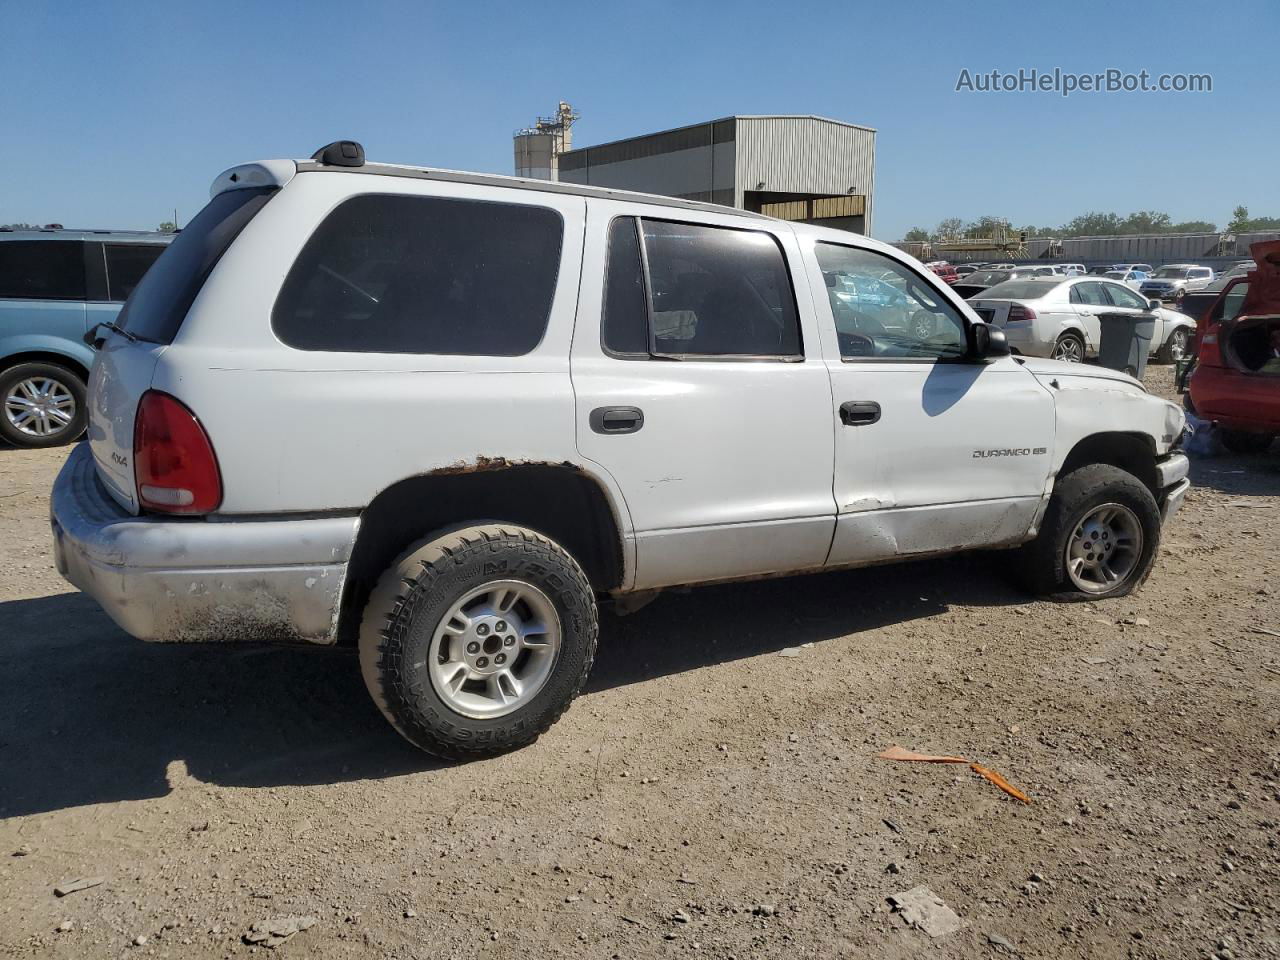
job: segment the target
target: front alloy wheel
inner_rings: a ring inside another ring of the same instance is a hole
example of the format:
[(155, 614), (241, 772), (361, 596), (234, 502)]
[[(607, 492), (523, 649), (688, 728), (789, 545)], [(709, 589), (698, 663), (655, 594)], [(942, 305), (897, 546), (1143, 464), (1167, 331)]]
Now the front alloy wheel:
[(1141, 526), (1134, 511), (1118, 503), (1106, 503), (1089, 511), (1077, 525), (1066, 545), (1065, 566), (1071, 581), (1079, 590), (1089, 594), (1103, 594), (1125, 580), (1132, 572), (1142, 554), (1143, 536)]
[(1134, 475), (1110, 464), (1089, 464), (1058, 479), (1036, 539), (1022, 547), (1022, 556), (1015, 571), (1035, 593), (1058, 600), (1093, 600), (1126, 595), (1139, 587), (1149, 574), (1158, 551), (1161, 529), (1160, 511), (1152, 492)]

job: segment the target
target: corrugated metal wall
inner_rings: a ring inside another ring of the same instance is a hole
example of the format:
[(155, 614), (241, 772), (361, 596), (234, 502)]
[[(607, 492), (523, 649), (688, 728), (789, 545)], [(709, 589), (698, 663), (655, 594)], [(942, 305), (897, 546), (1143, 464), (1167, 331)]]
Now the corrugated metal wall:
[(742, 206), (744, 191), (761, 189), (766, 191), (840, 195), (851, 193), (866, 196), (865, 231), (872, 233), (875, 131), (812, 117), (738, 117), (736, 135), (736, 205)]

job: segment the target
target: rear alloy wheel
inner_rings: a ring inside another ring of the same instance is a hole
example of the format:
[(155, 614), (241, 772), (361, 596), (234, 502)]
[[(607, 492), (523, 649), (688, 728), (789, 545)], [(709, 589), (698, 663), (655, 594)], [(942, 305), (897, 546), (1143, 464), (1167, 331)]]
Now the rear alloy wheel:
[(380, 711), (405, 738), (426, 752), (447, 760), (496, 755), (531, 743), (560, 717), (582, 688), (594, 659), (598, 631), (596, 599), (586, 576), (571, 556), (554, 542), (533, 531), (504, 523), (469, 527), (439, 534), (412, 547), (381, 576), (366, 606), (359, 636), (360, 665), (364, 681)]
[(1236, 430), (1222, 429), (1219, 434), (1224, 445), (1230, 452), (1243, 455), (1266, 453), (1275, 438), (1272, 434)]
[(1172, 364), (1182, 359), (1186, 356), (1189, 337), (1188, 332), (1185, 328), (1178, 328), (1172, 332), (1157, 354), (1157, 361), (1164, 364)]
[(0, 374), (0, 436), (15, 446), (30, 448), (45, 448), (73, 442), (83, 433), (85, 426), (86, 388), (79, 376), (69, 369), (56, 364), (42, 362), (20, 363)]
[(1161, 529), (1160, 511), (1152, 494), (1137, 478), (1119, 468), (1105, 464), (1093, 464), (1076, 470), (1058, 480), (1037, 538), (1022, 548), (1025, 562), (1019, 568), (1035, 593), (1059, 600), (1087, 600), (1123, 596), (1137, 588), (1149, 574), (1158, 551)]
[(1061, 335), (1055, 345), (1052, 354), (1052, 359), (1073, 363), (1079, 363), (1084, 361), (1085, 348), (1083, 340), (1077, 333), (1068, 332)]

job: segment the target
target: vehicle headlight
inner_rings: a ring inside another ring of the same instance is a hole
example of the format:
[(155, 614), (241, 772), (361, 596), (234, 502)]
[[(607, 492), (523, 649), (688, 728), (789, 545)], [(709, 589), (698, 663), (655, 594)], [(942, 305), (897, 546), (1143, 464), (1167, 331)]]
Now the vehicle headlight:
[(1186, 421), (1185, 411), (1179, 405), (1166, 401), (1163, 442), (1171, 444), (1175, 444), (1181, 436), (1185, 427)]

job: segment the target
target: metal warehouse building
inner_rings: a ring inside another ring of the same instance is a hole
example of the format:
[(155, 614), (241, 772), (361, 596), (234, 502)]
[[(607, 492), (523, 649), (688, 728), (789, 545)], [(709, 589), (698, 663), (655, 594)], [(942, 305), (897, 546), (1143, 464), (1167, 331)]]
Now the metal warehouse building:
[(866, 234), (871, 232), (873, 206), (875, 129), (813, 116), (736, 116), (565, 152), (558, 156), (558, 178), (565, 182), (633, 190), (733, 206), (791, 220), (815, 223)]

